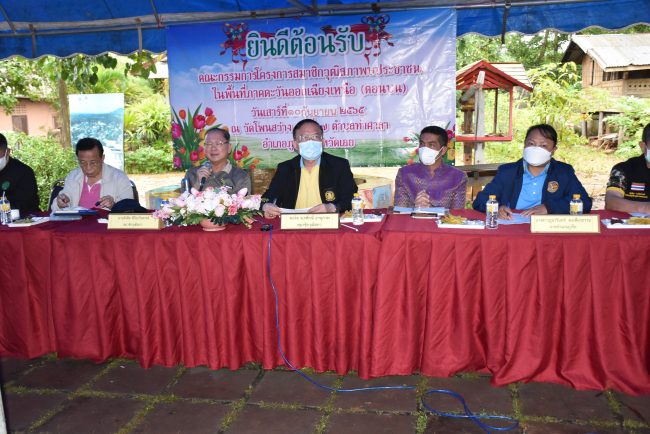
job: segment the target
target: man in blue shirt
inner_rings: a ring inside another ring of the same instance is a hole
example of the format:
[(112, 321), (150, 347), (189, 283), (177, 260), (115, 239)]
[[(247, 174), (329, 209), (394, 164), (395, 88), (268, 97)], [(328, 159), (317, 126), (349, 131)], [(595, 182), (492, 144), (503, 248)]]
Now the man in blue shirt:
[(523, 158), (515, 162), (501, 165), (494, 179), (477, 195), (473, 205), (474, 209), (485, 213), (488, 195), (496, 195), (499, 206), (499, 218), (511, 220), (513, 209), (520, 210), (522, 215), (543, 214), (569, 214), (569, 202), (574, 194), (580, 194), (583, 204), (584, 213), (591, 211), (592, 201), (576, 176), (572, 166), (558, 161), (552, 158), (557, 148), (557, 134), (552, 126), (545, 124), (531, 126), (527, 131), (524, 145)]

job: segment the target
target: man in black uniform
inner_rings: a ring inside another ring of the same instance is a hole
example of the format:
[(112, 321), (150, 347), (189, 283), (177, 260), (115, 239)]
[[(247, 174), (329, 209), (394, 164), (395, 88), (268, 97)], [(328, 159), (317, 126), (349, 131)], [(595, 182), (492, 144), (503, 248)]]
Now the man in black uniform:
[(351, 209), (351, 200), (357, 189), (348, 160), (322, 151), (324, 142), (323, 129), (319, 123), (311, 119), (303, 119), (294, 126), (293, 133), (293, 148), (299, 155), (287, 161), (280, 163), (268, 189), (262, 197), (268, 201), (262, 208), (266, 218), (273, 218), (281, 215), (281, 208), (296, 209), (305, 209), (310, 213), (343, 212)]
[(650, 214), (650, 123), (643, 129), (642, 140), (639, 144), (643, 155), (628, 159), (627, 161), (616, 164), (611, 171), (606, 193), (606, 209), (627, 212), (636, 212)]
[(0, 133), (0, 198), (5, 193), (7, 199), (10, 203), (12, 209), (19, 209), (21, 216), (25, 216), (30, 213), (35, 211), (39, 211), (39, 201), (36, 180), (33, 170), (27, 165), (16, 159), (10, 157), (11, 150), (8, 148), (8, 144), (5, 136)]

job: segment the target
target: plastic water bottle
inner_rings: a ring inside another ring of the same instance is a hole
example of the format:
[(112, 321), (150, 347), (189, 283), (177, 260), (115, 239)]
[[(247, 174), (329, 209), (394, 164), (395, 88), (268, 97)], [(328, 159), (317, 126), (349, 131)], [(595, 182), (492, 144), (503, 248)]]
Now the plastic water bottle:
[(364, 224), (363, 203), (361, 198), (358, 193), (355, 193), (351, 202), (352, 208), (352, 215), (353, 225), (360, 225)]
[(5, 191), (3, 191), (2, 197), (0, 200), (0, 216), (1, 224), (4, 225), (11, 223), (11, 206), (9, 201), (7, 200)]
[(485, 224), (486, 228), (491, 229), (497, 229), (498, 225), (498, 215), (499, 205), (496, 199), (496, 195), (489, 195), (489, 199), (486, 203), (486, 219)]
[(573, 198), (570, 202), (570, 214), (573, 215), (582, 215), (583, 213), (583, 203), (580, 197), (580, 194), (573, 194)]

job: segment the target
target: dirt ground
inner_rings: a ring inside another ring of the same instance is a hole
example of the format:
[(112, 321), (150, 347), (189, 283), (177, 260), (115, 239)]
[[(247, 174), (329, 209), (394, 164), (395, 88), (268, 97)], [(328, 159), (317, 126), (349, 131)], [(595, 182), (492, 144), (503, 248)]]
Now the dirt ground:
[[(135, 183), (138, 189), (140, 202), (142, 204), (146, 204), (145, 193), (150, 190), (161, 187), (173, 185), (179, 185), (183, 176), (183, 172), (171, 172), (162, 174), (130, 174), (129, 176)], [(608, 179), (609, 171), (604, 172), (594, 173), (589, 174), (578, 172), (577, 174), (583, 185), (594, 201), (593, 205), (593, 209), (604, 209), (604, 201), (605, 187)], [(354, 167), (353, 171), (355, 175), (383, 177), (389, 179), (393, 183), (399, 167)]]

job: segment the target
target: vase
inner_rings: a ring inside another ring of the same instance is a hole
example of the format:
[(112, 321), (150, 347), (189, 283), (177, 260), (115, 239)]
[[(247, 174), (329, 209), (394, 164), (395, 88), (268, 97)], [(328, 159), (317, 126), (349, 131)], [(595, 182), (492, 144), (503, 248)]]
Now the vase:
[(201, 220), (200, 224), (203, 230), (206, 231), (212, 232), (224, 230), (226, 228), (226, 224), (216, 224), (211, 221), (212, 220), (206, 219), (202, 219), (204, 220)]

